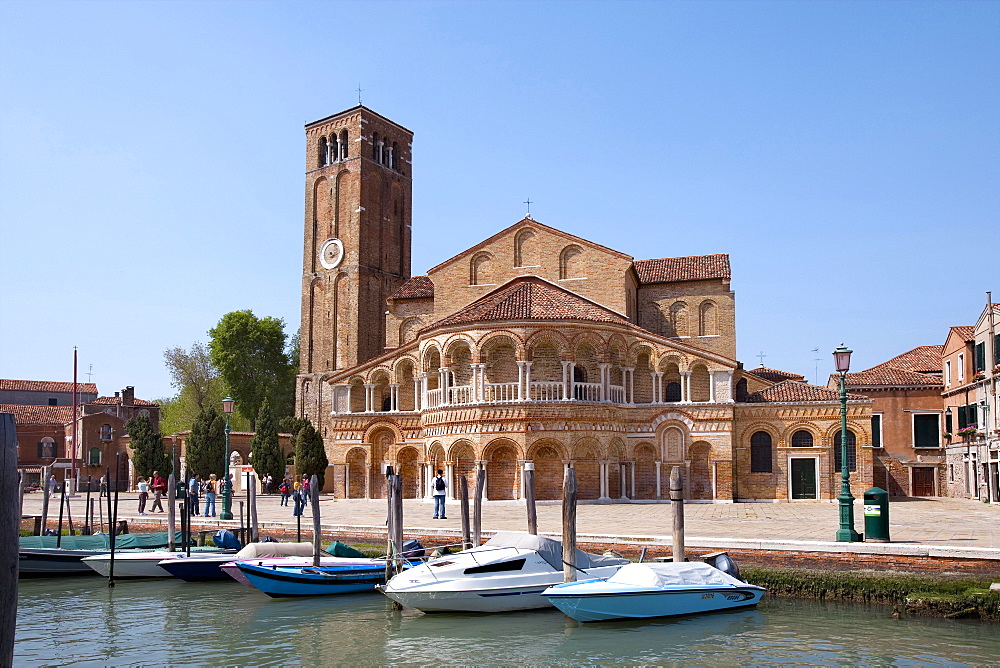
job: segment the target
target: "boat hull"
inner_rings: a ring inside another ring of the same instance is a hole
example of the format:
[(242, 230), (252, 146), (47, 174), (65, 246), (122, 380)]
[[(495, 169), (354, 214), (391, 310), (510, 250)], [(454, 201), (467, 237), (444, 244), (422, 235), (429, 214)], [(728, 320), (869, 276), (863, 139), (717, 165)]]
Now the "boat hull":
[[(158, 565), (160, 561), (178, 556), (181, 553), (173, 553), (165, 552), (149, 552), (137, 554), (115, 554), (114, 565), (114, 575), (115, 579), (124, 578), (150, 578), (171, 577), (171, 574)], [(111, 560), (110, 554), (102, 554), (84, 558), (82, 562), (103, 577), (109, 577)]]
[(266, 566), (259, 566), (245, 562), (238, 562), (237, 566), (251, 585), (269, 596), (277, 598), (334, 595), (362, 592), (375, 591), (376, 585), (385, 583), (385, 566), (343, 566), (314, 568)]
[(22, 548), (19, 553), (19, 577), (40, 577), (86, 575), (93, 575), (96, 573), (82, 561), (86, 557), (93, 556), (104, 553), (101, 551), (34, 548)]
[(415, 609), (425, 612), (473, 612), (484, 613), (507, 612), (552, 607), (551, 603), (540, 594), (548, 587), (547, 583), (520, 587), (506, 587), (486, 589), (468, 590), (412, 591), (379, 589), (387, 596), (407, 608)]
[(229, 576), (222, 570), (222, 566), (231, 560), (232, 554), (224, 557), (189, 557), (169, 558), (158, 562), (159, 567), (164, 570), (170, 575), (189, 582), (217, 580), (229, 580)]
[(617, 619), (637, 619), (701, 614), (756, 606), (765, 591), (761, 588), (749, 585), (745, 587), (693, 588), (666, 590), (573, 594), (562, 594), (548, 590), (545, 597), (566, 615), (580, 622), (603, 621)]

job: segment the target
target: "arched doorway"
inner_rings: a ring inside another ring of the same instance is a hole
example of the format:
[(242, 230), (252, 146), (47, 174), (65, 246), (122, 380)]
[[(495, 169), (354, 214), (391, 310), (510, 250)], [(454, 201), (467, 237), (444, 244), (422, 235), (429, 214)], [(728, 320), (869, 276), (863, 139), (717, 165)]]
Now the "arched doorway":
[(535, 447), (530, 458), (534, 463), (536, 500), (555, 500), (560, 499), (562, 494), (563, 474), (564, 468), (561, 455), (554, 445), (543, 444)]
[(654, 447), (650, 444), (644, 443), (637, 446), (635, 450), (635, 480), (636, 488), (635, 493), (637, 499), (657, 499), (656, 480), (656, 455)]
[(418, 461), (418, 454), (415, 448), (411, 447), (407, 447), (400, 450), (397, 457), (399, 468), (398, 472), (402, 479), (402, 490), (403, 498), (420, 498), (420, 467)]
[(520, 480), (517, 450), (513, 443), (506, 441), (499, 441), (489, 446), (487, 450), (487, 497), (491, 500), (513, 500), (520, 497)]
[(449, 483), (456, 497), (458, 496), (458, 491), (460, 487), (460, 478), (465, 475), (469, 489), (470, 499), (474, 496), (476, 480), (476, 464), (474, 451), (472, 445), (467, 441), (458, 441), (452, 446), (450, 458), (454, 465), (453, 472), (453, 480)]
[(599, 453), (596, 443), (586, 442), (577, 445), (574, 451), (573, 464), (576, 474), (578, 500), (595, 500), (599, 498), (601, 489), (600, 477)]

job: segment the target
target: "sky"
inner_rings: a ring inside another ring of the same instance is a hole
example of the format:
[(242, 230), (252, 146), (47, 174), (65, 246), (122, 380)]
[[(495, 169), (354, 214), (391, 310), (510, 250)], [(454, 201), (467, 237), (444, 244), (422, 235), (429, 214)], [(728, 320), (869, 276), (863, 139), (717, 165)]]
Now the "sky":
[(165, 349), (208, 341), (207, 333), (226, 312), (245, 309), (284, 320), (291, 335), (300, 320), (305, 124), (356, 105), (360, 86), (363, 104), (413, 131), (413, 274), (418, 274), (523, 218), (529, 197), (534, 219), (641, 259), (728, 252), (736, 295), (738, 357), (748, 368), (763, 364), (824, 380), (832, 370), (831, 350), (843, 341), (855, 351), (852, 370), (863, 370), (919, 345), (943, 343), (949, 326), (975, 323), (990, 289), (1000, 302), (1000, 37), (1000, 2), (61, 2), (0, 0), (0, 378), (72, 380), (73, 347), (78, 347), (80, 380), (96, 382), (102, 395), (133, 385), (138, 398), (155, 399), (174, 395), (162, 357)]

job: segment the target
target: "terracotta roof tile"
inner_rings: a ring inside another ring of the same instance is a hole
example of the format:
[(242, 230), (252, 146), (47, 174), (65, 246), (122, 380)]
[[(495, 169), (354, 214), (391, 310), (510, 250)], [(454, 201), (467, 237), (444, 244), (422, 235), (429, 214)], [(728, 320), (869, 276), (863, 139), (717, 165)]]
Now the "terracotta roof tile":
[[(805, 402), (826, 402), (839, 401), (839, 393), (823, 387), (791, 380), (786, 380), (766, 389), (753, 393), (747, 396), (745, 403), (782, 403)], [(861, 400), (868, 398), (863, 396), (849, 394), (848, 399)]]
[(428, 276), (414, 276), (409, 279), (394, 293), (388, 298), (391, 300), (401, 299), (432, 298), (434, 295), (434, 284)]
[(731, 271), (728, 254), (714, 254), (710, 255), (640, 260), (633, 262), (640, 284), (675, 282), (714, 279), (731, 279)]
[[(892, 367), (886, 363), (861, 372), (845, 374), (845, 381), (848, 387), (873, 386), (943, 387), (942, 380), (938, 376)], [(831, 379), (836, 378), (837, 374), (832, 374)]]
[(69, 406), (18, 405), (0, 404), (0, 413), (9, 413), (13, 414), (16, 425), (34, 425), (41, 424), (64, 425), (73, 421), (73, 408)]
[(963, 341), (971, 341), (975, 339), (974, 332), (974, 327), (970, 325), (964, 326), (954, 326), (950, 328), (961, 337)]
[(933, 373), (940, 374), (942, 370), (942, 357), (943, 345), (929, 345), (917, 347), (872, 368), (886, 366), (919, 373)]
[(746, 373), (752, 374), (757, 377), (766, 380), (777, 383), (786, 380), (793, 380), (802, 381), (806, 378), (802, 375), (761, 366), (753, 369), (747, 370)]
[[(92, 404), (109, 405), (122, 405), (122, 398), (119, 396), (113, 396), (109, 397), (99, 397), (88, 403)], [(133, 399), (133, 406), (146, 407), (156, 407), (160, 404), (141, 399)]]
[(539, 278), (531, 275), (516, 278), (451, 315), (438, 322), (433, 326), (446, 326), (508, 320), (581, 320), (629, 325), (629, 321), (621, 315)]
[[(45, 381), (5, 379), (0, 379), (0, 390), (15, 391), (60, 392), (73, 392), (73, 382)], [(95, 383), (83, 383), (81, 382), (76, 384), (78, 393), (88, 393), (96, 395), (98, 391)]]

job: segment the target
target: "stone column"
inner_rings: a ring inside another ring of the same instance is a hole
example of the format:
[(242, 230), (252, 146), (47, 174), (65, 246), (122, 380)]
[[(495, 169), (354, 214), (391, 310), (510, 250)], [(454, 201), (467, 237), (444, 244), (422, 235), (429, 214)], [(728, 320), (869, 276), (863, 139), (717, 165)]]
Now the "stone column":
[(525, 387), (524, 391), (525, 395), (525, 401), (532, 401), (531, 386), (531, 369), (533, 362), (531, 361), (524, 361), (525, 377)]
[(445, 405), (450, 404), (450, 394), (449, 390), (450, 386), (450, 367), (440, 367), (438, 371), (439, 377), (439, 387), (441, 390), (441, 405)]
[(422, 393), (421, 388), (422, 382), (422, 378), (418, 377), (414, 377), (413, 380), (414, 387), (413, 391), (414, 395), (414, 412), (419, 412), (422, 408)]
[(448, 494), (451, 499), (457, 499), (457, 486), (454, 482), (454, 463), (450, 462), (445, 462), (445, 473), (448, 484)]
[(374, 411), (374, 391), (377, 385), (369, 383), (366, 383), (364, 386), (366, 391), (365, 404), (365, 412), (369, 413)]
[(715, 382), (716, 370), (709, 370), (709, 387), (710, 391), (709, 402), (712, 403), (716, 402)]
[(524, 368), (525, 362), (517, 359), (516, 363), (518, 370), (518, 375), (517, 394), (516, 401), (524, 401), (523, 389), (525, 374), (525, 370)]
[[(635, 498), (635, 461), (631, 462), (628, 462), (627, 465), (629, 467), (630, 481), (630, 489), (627, 498), (631, 499)], [(623, 478), (625, 473), (623, 468)]]
[(691, 399), (691, 392), (690, 383), (691, 371), (680, 371), (681, 379), (681, 403), (690, 403)]
[(609, 370), (611, 365), (608, 363), (599, 363), (600, 377), (600, 402), (607, 402), (609, 399), (609, 387), (610, 375)]
[(634, 403), (634, 367), (629, 367), (625, 369), (628, 373), (628, 381), (627, 385), (628, 397), (628, 404), (633, 405)]
[(399, 389), (400, 385), (397, 383), (392, 383), (389, 385), (390, 389), (390, 402), (391, 400), (390, 409), (393, 412), (399, 412)]
[(661, 472), (662, 462), (658, 460), (655, 462), (656, 482), (656, 499), (659, 500), (662, 498), (661, 489)]
[(574, 361), (561, 361), (562, 366), (563, 380), (563, 400), (568, 401), (572, 399), (572, 381)]
[(657, 371), (655, 374), (654, 386), (655, 384), (654, 394), (657, 403), (665, 403), (665, 398), (663, 380), (664, 372)]

